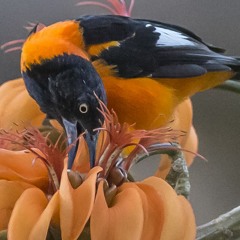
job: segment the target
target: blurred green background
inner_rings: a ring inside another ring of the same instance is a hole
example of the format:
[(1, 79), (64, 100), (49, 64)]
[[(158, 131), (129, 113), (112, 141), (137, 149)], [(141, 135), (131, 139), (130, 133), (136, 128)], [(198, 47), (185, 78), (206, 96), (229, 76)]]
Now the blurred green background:
[[(190, 197), (196, 215), (197, 223), (201, 224), (210, 220), (240, 204), (240, 120), (240, 96), (220, 90), (212, 90), (200, 93), (193, 97), (194, 111), (194, 124), (197, 130), (200, 142), (199, 153), (209, 160), (206, 162), (200, 159), (196, 159), (193, 165), (190, 169), (192, 188)], [(226, 49), (229, 55), (240, 55), (240, 1), (238, 0), (159, 0), (136, 0), (132, 16), (138, 18), (153, 19), (183, 26), (194, 32), (201, 37), (207, 42)], [(35, 0), (0, 0), (0, 45), (10, 40), (26, 37), (27, 31), (22, 28), (30, 22), (41, 22), (47, 25), (62, 20), (76, 18), (81, 15), (92, 14), (102, 14), (107, 12), (100, 8), (87, 6), (77, 7), (74, 5), (79, 1), (73, 0), (43, 0), (39, 1)], [(7, 54), (0, 53), (0, 83), (20, 76), (19, 67), (20, 52), (16, 52)], [(155, 158), (144, 163), (144, 170), (138, 174), (142, 176), (152, 173), (158, 159)]]

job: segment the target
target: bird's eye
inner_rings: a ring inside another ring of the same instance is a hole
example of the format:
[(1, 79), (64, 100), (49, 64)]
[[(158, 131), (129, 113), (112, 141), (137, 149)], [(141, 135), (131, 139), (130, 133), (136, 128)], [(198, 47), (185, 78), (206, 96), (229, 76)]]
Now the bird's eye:
[(89, 109), (88, 104), (84, 103), (82, 103), (81, 105), (80, 103), (79, 110), (80, 112), (84, 114), (88, 112)]

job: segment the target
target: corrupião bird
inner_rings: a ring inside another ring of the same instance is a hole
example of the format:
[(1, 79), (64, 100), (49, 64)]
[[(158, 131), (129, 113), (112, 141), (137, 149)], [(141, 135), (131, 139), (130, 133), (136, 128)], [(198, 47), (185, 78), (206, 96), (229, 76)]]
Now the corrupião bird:
[[(240, 70), (240, 61), (234, 58), (222, 55), (222, 50), (206, 44), (195, 34), (181, 27), (155, 21), (135, 19), (120, 16), (108, 15), (101, 16), (84, 16), (78, 19), (58, 22), (39, 31), (33, 30), (23, 45), (21, 59), (21, 71), (28, 91), (40, 106), (42, 111), (46, 113), (48, 118), (58, 120), (65, 129), (69, 140), (69, 144), (74, 142), (81, 132), (87, 130), (85, 137), (89, 146), (91, 158), (91, 166), (94, 166), (95, 145), (97, 136), (92, 130), (100, 126), (103, 119), (97, 109), (98, 102), (94, 94), (106, 103), (105, 90), (107, 95), (108, 107), (114, 109), (118, 115), (120, 122), (136, 123), (135, 128), (152, 129), (162, 127), (169, 121), (176, 106), (186, 98), (196, 93), (213, 87), (228, 79)], [(76, 152), (77, 143), (69, 155), (69, 168), (71, 168)]]

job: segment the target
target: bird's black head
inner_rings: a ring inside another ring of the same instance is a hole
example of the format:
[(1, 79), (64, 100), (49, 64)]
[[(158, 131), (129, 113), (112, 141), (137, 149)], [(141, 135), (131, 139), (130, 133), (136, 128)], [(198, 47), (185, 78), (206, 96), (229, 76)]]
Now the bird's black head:
[(99, 103), (97, 97), (105, 103), (106, 103), (106, 94), (100, 77), (90, 62), (82, 57), (74, 55), (63, 54), (48, 60), (44, 60), (39, 64), (33, 64), (22, 73), (25, 83), (30, 95), (34, 98), (39, 105), (42, 111), (46, 113), (49, 118), (58, 120), (65, 130), (68, 138), (68, 143), (71, 144), (75, 143), (75, 147), (72, 148), (69, 154), (69, 168), (71, 168), (73, 161), (75, 157), (78, 143), (77, 139), (80, 134), (86, 131), (85, 138), (88, 144), (89, 148), (91, 163), (92, 167), (94, 165), (95, 147), (97, 136), (96, 132), (92, 131), (96, 128), (100, 127), (103, 122), (103, 115), (98, 111)]

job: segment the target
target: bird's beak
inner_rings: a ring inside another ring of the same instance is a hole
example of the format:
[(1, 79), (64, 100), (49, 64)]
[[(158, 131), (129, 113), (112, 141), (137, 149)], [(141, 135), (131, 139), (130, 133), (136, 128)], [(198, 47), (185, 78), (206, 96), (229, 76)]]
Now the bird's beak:
[(68, 169), (71, 169), (75, 158), (76, 156), (77, 151), (79, 142), (77, 128), (77, 122), (73, 123), (69, 121), (64, 118), (62, 118), (62, 119), (66, 133), (67, 137), (68, 145), (70, 146), (72, 145), (68, 154)]
[(90, 165), (91, 169), (93, 166), (94, 168), (95, 162), (96, 146), (98, 137), (98, 133), (91, 133), (87, 131), (86, 130), (86, 134), (83, 136), (85, 136), (85, 140), (88, 146), (89, 151)]
[[(77, 122), (73, 123), (63, 118), (62, 119), (67, 136), (68, 140), (68, 144), (69, 146), (72, 145), (72, 146), (68, 154), (68, 169), (71, 169), (75, 159), (79, 143), (79, 138), (78, 140), (79, 135), (83, 132), (79, 131), (78, 124)], [(97, 143), (98, 134), (86, 130), (85, 135), (84, 133), (85, 140), (88, 146), (89, 152), (90, 162), (90, 166), (91, 168), (94, 167), (95, 163), (96, 143)]]

